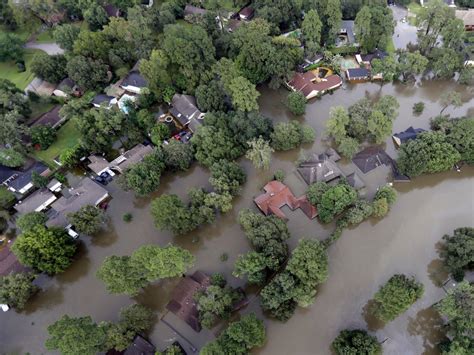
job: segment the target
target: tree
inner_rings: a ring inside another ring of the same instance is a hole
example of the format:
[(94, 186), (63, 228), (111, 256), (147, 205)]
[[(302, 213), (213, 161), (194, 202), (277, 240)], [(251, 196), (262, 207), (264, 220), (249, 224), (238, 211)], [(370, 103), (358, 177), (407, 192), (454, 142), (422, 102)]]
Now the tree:
[(197, 104), (201, 111), (206, 112), (222, 111), (226, 111), (226, 96), (220, 84), (217, 80), (212, 80), (207, 84), (202, 84), (198, 86), (195, 93)]
[(31, 212), (22, 215), (18, 217), (16, 221), (16, 225), (22, 232), (26, 232), (32, 230), (35, 226), (40, 225), (44, 225), (48, 219), (48, 218), (44, 212)]
[(184, 234), (195, 228), (190, 213), (182, 201), (175, 195), (162, 195), (151, 202), (151, 213), (156, 227), (163, 230), (168, 230), (175, 234)]
[(394, 31), (394, 23), (391, 10), (386, 6), (369, 6), (365, 5), (358, 13), (355, 19), (355, 31), (358, 35), (358, 41), (363, 52), (371, 52), (378, 48), (379, 49), (385, 49), (390, 41)]
[(213, 187), (218, 194), (229, 193), (232, 197), (238, 194), (240, 190), (240, 186), (246, 182), (246, 176), (244, 171), (237, 163), (224, 160), (222, 160), (213, 164), (210, 168), (211, 176), (209, 182)]
[(163, 146), (164, 159), (166, 167), (174, 171), (184, 171), (190, 168), (194, 158), (192, 147), (190, 144), (186, 144), (175, 140), (171, 140), (168, 144)]
[(14, 194), (5, 187), (3, 186), (1, 187), (0, 188), (0, 207), (4, 209), (8, 209), (12, 207), (14, 204), (16, 200), (16, 198)]
[(340, 140), (340, 141), (337, 147), (337, 149), (345, 158), (352, 159), (353, 156), (359, 151), (359, 147), (360, 145), (356, 138), (349, 137), (345, 137)]
[(345, 212), (344, 219), (350, 224), (355, 225), (360, 223), (371, 216), (373, 213), (373, 206), (367, 201), (363, 199), (359, 199), (353, 204), (355, 205), (351, 207)]
[(369, 335), (365, 330), (357, 329), (352, 330), (342, 330), (332, 343), (332, 347), (337, 355), (359, 354), (374, 355), (378, 355), (382, 353), (382, 348), (376, 337)]
[(436, 77), (440, 79), (449, 79), (453, 77), (457, 71), (460, 71), (463, 67), (463, 61), (464, 63), (463, 55), (458, 53), (454, 50), (449, 48), (436, 48), (432, 51), (431, 58), (431, 64), (432, 70)]
[(91, 3), (83, 12), (84, 19), (87, 23), (89, 28), (93, 31), (97, 31), (101, 29), (104, 25), (108, 23), (108, 17), (103, 7), (98, 4)]
[(270, 146), (269, 142), (266, 141), (261, 137), (248, 142), (247, 143), (250, 147), (246, 154), (246, 158), (250, 160), (253, 164), (255, 168), (259, 169), (263, 169), (267, 170), (269, 168), (271, 160), (271, 155), (275, 150)]
[(287, 97), (286, 105), (290, 111), (291, 112), (296, 115), (302, 115), (305, 113), (306, 105), (307, 101), (305, 95), (300, 92), (291, 92)]
[(0, 164), (1, 164), (8, 167), (21, 167), (25, 163), (25, 159), (22, 153), (19, 152), (12, 148), (6, 148), (4, 149), (0, 149)]
[(62, 272), (68, 268), (76, 251), (76, 245), (68, 235), (64, 229), (56, 228), (52, 228), (48, 229), (42, 225), (38, 225), (29, 230), (23, 232), (16, 240), (12, 246), (11, 250), (22, 264), (32, 268), (41, 272), (45, 272), (51, 275)]
[(31, 71), (37, 76), (41, 79), (45, 80), (51, 83), (58, 83), (67, 76), (66, 68), (67, 62), (67, 58), (63, 55), (49, 55), (43, 52), (34, 55), (31, 65)]
[(460, 281), (463, 279), (465, 270), (469, 270), (474, 268), (474, 228), (466, 227), (455, 229), (452, 236), (448, 235), (443, 236), (444, 243), (443, 248), (440, 254), (445, 267), (453, 276), (456, 281)]
[(341, 213), (348, 207), (357, 201), (357, 191), (349, 185), (345, 183), (341, 183), (334, 186), (324, 186), (325, 183), (317, 183), (310, 186), (307, 193), (307, 197), (311, 204), (317, 206), (319, 218), (324, 223), (330, 223), (335, 217), (335, 216)]
[(267, 275), (268, 262), (266, 257), (260, 253), (252, 251), (245, 254), (239, 255), (237, 259), (234, 267), (233, 276), (240, 278), (247, 276), (248, 282), (251, 284), (263, 285), (266, 281)]
[(326, 124), (326, 134), (334, 139), (338, 145), (343, 139), (347, 137), (346, 127), (349, 123), (350, 119), (347, 111), (344, 107), (340, 106), (330, 108), (330, 117)]
[(312, 49), (312, 51), (319, 49), (321, 41), (322, 23), (316, 10), (312, 9), (306, 13), (302, 23), (301, 28), (303, 39), (306, 46), (307, 51), (308, 47)]
[(396, 202), (397, 196), (397, 192), (392, 186), (388, 185), (384, 185), (378, 189), (375, 195), (374, 200), (379, 200), (377, 199), (385, 198), (388, 204), (391, 205)]
[(294, 292), (296, 285), (296, 281), (294, 277), (287, 272), (283, 271), (271, 280), (271, 282), (264, 287), (261, 292), (261, 305), (263, 310), (269, 312), (271, 316), (280, 321), (287, 321), (294, 314), (297, 304), (295, 300), (293, 300)]
[(275, 126), (274, 131), (271, 135), (271, 141), (272, 147), (276, 150), (289, 150), (295, 148), (302, 143), (302, 132), (301, 125), (295, 121), (289, 122), (280, 122)]
[(28, 273), (13, 273), (6, 275), (0, 277), (0, 303), (5, 304), (18, 310), (23, 310), (27, 302), (39, 289), (33, 282), (37, 278), (35, 274), (26, 272)]
[(398, 58), (399, 64), (399, 71), (402, 73), (403, 81), (407, 81), (409, 79), (414, 79), (416, 75), (421, 75), (426, 69), (430, 61), (425, 57), (418, 51), (413, 52), (402, 52)]
[(63, 24), (55, 27), (53, 34), (54, 41), (63, 49), (68, 51), (72, 51), (74, 43), (78, 36), (80, 32), (80, 27), (70, 24)]
[(447, 133), (446, 138), (448, 143), (452, 144), (455, 149), (461, 154), (461, 159), (469, 164), (474, 164), (474, 118), (462, 118), (460, 119), (452, 120), (452, 127), (450, 127)]
[(167, 69), (170, 64), (170, 62), (166, 54), (163, 50), (154, 49), (151, 53), (149, 60), (145, 59), (141, 61), (139, 66), (140, 72), (146, 80), (151, 91), (156, 94), (159, 100), (171, 101), (171, 97), (167, 97), (167, 92), (174, 92), (171, 76)]
[(251, 111), (258, 110), (258, 104), (257, 100), (260, 94), (255, 87), (250, 81), (243, 77), (235, 77), (231, 82), (229, 86), (230, 95), (232, 99), (232, 103), (235, 109), (248, 112)]
[(327, 0), (324, 6), (325, 6), (320, 16), (323, 22), (323, 40), (326, 45), (330, 45), (335, 43), (336, 37), (340, 29), (342, 18), (342, 16), (340, 0)]
[(111, 293), (124, 293), (133, 296), (137, 295), (141, 289), (150, 283), (159, 279), (173, 277), (181, 275), (193, 264), (194, 258), (188, 251), (178, 247), (170, 245), (162, 248), (155, 245), (145, 245), (134, 251), (131, 256), (113, 256), (107, 257), (97, 272), (97, 277), (103, 281), (106, 285), (107, 290)]
[(11, 60), (15, 61), (20, 60), (23, 56), (24, 49), (23, 48), (24, 43), (18, 35), (12, 33), (4, 32), (0, 32), (0, 62), (3, 62)]
[(264, 323), (255, 316), (256, 315), (252, 313), (241, 317), (240, 321), (232, 322), (224, 332), (215, 340), (207, 344), (201, 349), (200, 354), (204, 355), (223, 354), (247, 354), (252, 348), (262, 346), (266, 339)]
[(8, 117), (14, 117), (17, 121), (21, 116), (26, 117), (31, 113), (28, 97), (24, 93), (24, 92), (17, 88), (15, 84), (8, 80), (0, 78), (0, 115), (4, 115), (4, 119)]
[(67, 215), (68, 220), (74, 227), (79, 233), (90, 235), (96, 234), (99, 230), (100, 231), (107, 218), (103, 210), (95, 206), (91, 205), (86, 205), (82, 207), (76, 212)]
[(65, 315), (47, 328), (49, 336), (45, 343), (45, 347), (49, 350), (57, 350), (64, 354), (77, 354), (92, 355), (107, 350), (105, 346), (106, 342), (106, 327), (102, 325), (98, 325), (92, 321), (91, 317), (83, 317), (73, 318)]
[(72, 167), (79, 163), (80, 160), (83, 156), (84, 152), (84, 148), (79, 144), (72, 147), (66, 149), (61, 152), (59, 156), (59, 159), (62, 164), (63, 165), (67, 167)]
[(382, 321), (387, 322), (391, 321), (404, 312), (423, 295), (423, 285), (417, 282), (414, 278), (410, 278), (402, 274), (396, 274), (389, 279), (384, 285), (380, 287), (379, 291), (375, 294), (374, 299), (376, 303), (373, 312), (376, 317)]
[(39, 125), (33, 126), (30, 130), (31, 139), (33, 145), (38, 145), (41, 150), (45, 150), (55, 142), (56, 138), (56, 130), (51, 127), (52, 126), (46, 125)]
[(35, 171), (33, 171), (31, 178), (31, 180), (34, 186), (38, 188), (42, 188), (46, 187), (49, 181), (50, 180), (46, 177), (41, 175)]
[(109, 82), (108, 71), (108, 66), (99, 60), (95, 60), (81, 56), (76, 56), (69, 60), (66, 68), (69, 77), (78, 84), (77, 85), (85, 89), (96, 89), (104, 86)]
[(456, 108), (462, 106), (461, 94), (455, 91), (446, 91), (441, 94), (440, 98), (440, 102), (443, 107), (442, 108), (440, 112), (440, 116), (442, 114), (447, 107), (452, 106)]
[(199, 319), (201, 324), (205, 327), (209, 329), (213, 327), (218, 319), (227, 319), (230, 317), (234, 304), (242, 299), (243, 296), (241, 292), (235, 290), (230, 287), (226, 287), (226, 281), (222, 278), (223, 282), (217, 283), (211, 279), (211, 284), (206, 289), (197, 292), (194, 298), (196, 301), (196, 306), (199, 313)]
[(392, 121), (388, 117), (378, 110), (373, 110), (367, 121), (367, 126), (368, 132), (372, 135), (373, 139), (376, 144), (380, 144), (384, 142), (386, 138), (390, 136), (392, 132)]
[(448, 143), (444, 134), (440, 132), (425, 132), (420, 135), (414, 140), (409, 141), (401, 146), (399, 154), (398, 163), (399, 168), (402, 173), (412, 177), (427, 173), (436, 173), (448, 170), (461, 159), (461, 155), (452, 145)]
[(7, 146), (16, 146), (21, 144), (21, 139), (23, 134), (28, 132), (28, 128), (22, 124), (18, 123), (21, 117), (16, 111), (13, 111), (0, 116), (0, 144)]
[(376, 217), (380, 218), (386, 216), (389, 210), (389, 205), (387, 199), (384, 197), (377, 199), (374, 200), (372, 205), (373, 209), (373, 215)]
[(164, 123), (157, 123), (151, 130), (151, 139), (153, 143), (157, 146), (161, 146), (164, 140), (169, 139), (171, 135), (171, 133), (169, 127)]
[(371, 61), (371, 67), (372, 73), (378, 74), (382, 74), (382, 81), (390, 82), (399, 77), (399, 70), (398, 63), (393, 55), (389, 55), (382, 59), (375, 58)]

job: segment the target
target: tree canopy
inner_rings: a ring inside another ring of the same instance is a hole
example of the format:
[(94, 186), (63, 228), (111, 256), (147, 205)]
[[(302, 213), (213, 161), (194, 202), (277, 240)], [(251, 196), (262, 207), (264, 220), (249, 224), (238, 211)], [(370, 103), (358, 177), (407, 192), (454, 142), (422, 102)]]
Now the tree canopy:
[(457, 281), (461, 281), (463, 279), (465, 271), (474, 269), (474, 228), (468, 227), (464, 227), (455, 229), (452, 236), (450, 235), (444, 235), (443, 238), (444, 244), (440, 254), (445, 267), (453, 276)]
[(0, 276), (0, 304), (6, 304), (18, 310), (22, 310), (25, 306), (27, 302), (39, 289), (33, 282), (37, 276), (32, 273), (12, 273), (8, 275)]
[(369, 335), (365, 330), (357, 329), (352, 330), (342, 330), (332, 343), (332, 347), (337, 355), (358, 354), (374, 355), (378, 355), (382, 353), (382, 348), (376, 337)]

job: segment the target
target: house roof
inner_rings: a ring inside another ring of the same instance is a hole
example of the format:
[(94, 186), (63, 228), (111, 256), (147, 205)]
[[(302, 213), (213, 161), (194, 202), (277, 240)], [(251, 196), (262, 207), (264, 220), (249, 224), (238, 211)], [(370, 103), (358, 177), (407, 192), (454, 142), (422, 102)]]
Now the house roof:
[(34, 162), (33, 164), (24, 170), (17, 172), (18, 176), (14, 179), (12, 181), (8, 182), (8, 186), (12, 188), (17, 191), (22, 190), (24, 187), (32, 182), (32, 175), (34, 171), (41, 175), (46, 175), (50, 173), (50, 172), (47, 166), (40, 162)]
[(337, 75), (331, 75), (325, 78), (317, 78), (313, 72), (309, 71), (304, 73), (295, 73), (294, 77), (287, 84), (296, 91), (301, 91), (307, 98), (313, 91), (320, 92), (324, 92), (330, 89), (336, 88), (342, 84), (342, 79)]
[(188, 4), (185, 7), (184, 12), (184, 16), (193, 15), (203, 15), (207, 13), (207, 10), (201, 8)]
[(349, 41), (351, 44), (355, 42), (355, 38), (353, 30), (354, 26), (354, 21), (350, 20), (344, 20), (342, 21), (341, 22), (341, 29), (346, 31), (347, 36)]
[(371, 63), (373, 59), (383, 59), (388, 56), (388, 53), (378, 49), (376, 49), (373, 53), (367, 54), (362, 54), (360, 55), (362, 60), (365, 62), (369, 62)]
[(197, 107), (196, 100), (194, 96), (182, 94), (175, 94), (172, 99), (170, 112), (175, 118), (179, 120), (182, 125), (186, 125), (190, 122), (192, 118), (198, 118), (202, 113)]
[(242, 26), (245, 22), (238, 19), (235, 19), (231, 18), (227, 23), (227, 27), (229, 31), (233, 32), (235, 31)]
[(316, 182), (329, 182), (344, 176), (343, 172), (341, 170), (336, 162), (327, 154), (313, 154), (311, 157), (299, 165), (297, 169), (305, 181), (308, 185), (312, 184)]
[(108, 5), (104, 5), (103, 7), (106, 13), (109, 17), (117, 17), (120, 15), (120, 11), (118, 8), (111, 4), (106, 4)]
[(44, 126), (48, 125), (52, 127), (54, 127), (64, 120), (60, 116), (59, 112), (61, 108), (62, 107), (58, 105), (53, 108), (49, 111), (40, 116), (38, 119), (36, 119), (32, 125), (33, 126), (43, 125)]
[(108, 195), (108, 191), (87, 177), (82, 179), (76, 187), (69, 189), (69, 196), (67, 197), (63, 196), (51, 205), (53, 212), (50, 219), (47, 223), (48, 226), (67, 226), (63, 223), (67, 222), (67, 214), (77, 212), (82, 207), (88, 205), (96, 206), (104, 196)]
[(136, 70), (131, 70), (123, 80), (121, 84), (122, 87), (131, 86), (142, 88), (147, 86), (147, 82), (140, 73)]
[(114, 99), (114, 98), (115, 97), (104, 94), (98, 94), (93, 98), (92, 103), (93, 104), (100, 105), (105, 102), (110, 103), (110, 101)]
[(3, 166), (5, 165), (0, 165), (0, 183), (2, 183), (4, 182), (16, 174), (19, 174), (19, 172), (9, 167)]
[(243, 8), (239, 11), (239, 15), (244, 17), (248, 19), (251, 19), (249, 18), (253, 17), (255, 10), (250, 6), (248, 6)]
[(30, 213), (35, 211), (43, 206), (45, 207), (53, 202), (56, 198), (52, 192), (45, 188), (46, 189), (40, 189), (34, 192), (26, 198), (19, 202), (14, 206), (15, 210), (22, 214)]
[(348, 184), (355, 188), (357, 190), (361, 189), (365, 187), (365, 183), (364, 182), (356, 172), (354, 172), (350, 174), (346, 176), (346, 177)]
[(414, 129), (411, 125), (409, 128), (402, 132), (396, 133), (392, 136), (394, 140), (396, 140), (398, 145), (399, 144), (404, 143), (408, 141), (416, 138), (420, 133), (425, 132), (425, 130), (421, 128)]
[(167, 304), (166, 308), (188, 324), (193, 329), (198, 332), (201, 330), (201, 325), (199, 321), (199, 315), (196, 302), (194, 299), (194, 295), (199, 291), (205, 290), (210, 284), (210, 277), (200, 271), (196, 271), (193, 275), (182, 278), (171, 294), (171, 301)]
[(462, 20), (465, 26), (474, 26), (474, 9), (469, 9), (467, 10), (457, 10), (455, 11), (455, 15), (458, 19)]
[(76, 84), (75, 83), (70, 77), (64, 79), (59, 83), (57, 88), (62, 90), (66, 88), (73, 89)]
[(392, 166), (393, 162), (392, 158), (379, 146), (372, 146), (363, 150), (355, 155), (352, 160), (353, 162), (364, 174), (369, 172), (382, 165)]
[(21, 264), (13, 253), (10, 249), (9, 244), (4, 246), (0, 247), (0, 276), (4, 276), (12, 273), (16, 273), (21, 272), (27, 270), (27, 268)]
[(310, 204), (305, 195), (298, 198), (296, 198), (287, 186), (278, 181), (275, 180), (268, 183), (264, 186), (265, 193), (256, 197), (254, 201), (261, 211), (266, 215), (271, 215), (273, 214), (282, 219), (286, 219), (285, 215), (281, 210), (282, 207), (286, 205), (292, 210), (299, 208), (306, 214), (308, 218), (312, 219), (317, 216), (317, 211), (315, 207)]
[(153, 153), (153, 147), (149, 145), (138, 144), (136, 146), (120, 155), (120, 156), (110, 162), (103, 157), (95, 155), (88, 156), (89, 161), (91, 162), (88, 166), (88, 168), (98, 175), (102, 172), (107, 169), (115, 169), (123, 172), (133, 164), (135, 164), (143, 160), (145, 156)]
[(364, 68), (351, 68), (346, 70), (347, 76), (350, 81), (350, 79), (359, 78), (368, 78), (370, 74), (370, 72), (368, 69)]
[(146, 339), (139, 335), (136, 335), (134, 339), (133, 338), (133, 342), (123, 353), (123, 355), (154, 355), (156, 350), (155, 346), (150, 342)]

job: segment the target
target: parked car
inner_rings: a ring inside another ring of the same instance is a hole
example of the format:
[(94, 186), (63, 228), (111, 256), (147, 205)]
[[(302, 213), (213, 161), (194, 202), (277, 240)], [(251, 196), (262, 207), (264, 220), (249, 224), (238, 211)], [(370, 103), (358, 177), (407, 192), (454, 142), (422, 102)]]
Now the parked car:
[(181, 141), (183, 137), (187, 135), (188, 132), (184, 131), (182, 131), (177, 134), (173, 136), (173, 140), (174, 139), (178, 141)]

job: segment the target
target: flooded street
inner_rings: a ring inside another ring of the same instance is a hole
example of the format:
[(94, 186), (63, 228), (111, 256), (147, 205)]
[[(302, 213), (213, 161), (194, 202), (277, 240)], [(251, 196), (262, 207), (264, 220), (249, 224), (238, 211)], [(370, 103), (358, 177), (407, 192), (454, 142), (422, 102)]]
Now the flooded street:
[[(342, 237), (329, 250), (329, 280), (320, 288), (315, 304), (308, 309), (301, 309), (285, 324), (266, 319), (268, 340), (264, 347), (254, 353), (261, 354), (330, 354), (329, 344), (341, 329), (357, 327), (373, 329), (379, 341), (387, 340), (383, 344), (385, 354), (436, 354), (435, 344), (442, 336), (439, 330), (440, 319), (428, 308), (445, 294), (439, 286), (447, 277), (440, 272), (436, 244), (445, 233), (451, 233), (457, 226), (474, 226), (474, 168), (463, 167), (462, 172), (452, 172), (420, 177), (409, 183), (395, 185), (400, 197), (386, 218), (380, 221), (371, 220), (343, 233)], [(65, 314), (76, 316), (91, 315), (97, 322), (117, 319), (120, 308), (134, 302), (127, 296), (108, 295), (102, 282), (94, 276), (106, 256), (130, 254), (141, 245), (155, 243), (164, 246), (170, 241), (188, 249), (197, 257), (194, 269), (208, 273), (223, 272), (233, 286), (244, 284), (230, 275), (237, 255), (249, 251), (249, 246), (236, 221), (238, 210), (245, 208), (255, 208), (252, 200), (277, 169), (285, 169), (288, 184), (297, 195), (307, 188), (295, 177), (295, 162), (303, 151), (320, 153), (325, 150), (323, 133), (330, 107), (340, 105), (347, 107), (363, 97), (375, 98), (388, 94), (396, 96), (400, 104), (399, 116), (394, 125), (394, 133), (410, 127), (429, 128), (429, 118), (439, 113), (441, 107), (437, 101), (442, 91), (454, 89), (462, 93), (464, 106), (455, 110), (449, 108), (445, 111), (454, 117), (474, 113), (473, 89), (458, 86), (451, 82), (426, 81), (415, 86), (367, 84), (351, 85), (323, 98), (310, 101), (305, 116), (296, 119), (315, 127), (317, 134), (317, 142), (300, 150), (274, 154), (270, 171), (257, 172), (245, 158), (240, 161), (248, 175), (248, 179), (231, 212), (218, 218), (214, 225), (202, 228), (190, 235), (178, 237), (157, 230), (153, 225), (149, 210), (150, 199), (164, 193), (176, 193), (183, 198), (190, 187), (208, 186), (208, 172), (196, 165), (186, 173), (164, 176), (159, 191), (147, 199), (136, 199), (113, 184), (107, 187), (113, 198), (107, 211), (111, 218), (110, 230), (92, 238), (82, 238), (84, 244), (72, 267), (63, 274), (44, 282), (45, 290), (37, 295), (22, 314), (12, 311), (0, 314), (0, 353), (17, 354), (46, 354), (43, 344), (47, 336), (47, 326)], [(381, 329), (364, 315), (364, 308), (377, 290), (394, 272), (414, 275), (425, 287), (424, 297), (407, 312)], [(293, 248), (301, 237), (324, 239), (332, 232), (332, 226), (322, 226), (317, 220), (309, 221), (301, 211), (291, 212), (285, 209), (292, 237), (289, 243)], [(283, 89), (276, 91), (261, 87), (260, 107), (262, 113), (276, 122), (295, 118), (284, 107), (283, 102), (288, 92)], [(162, 314), (175, 280), (154, 283), (135, 299)], [(386, 181), (386, 170), (380, 168), (362, 177), (368, 187), (368, 195)], [(159, 322), (149, 337), (159, 348), (173, 340), (162, 334)], [(190, 333), (193, 344), (199, 347), (213, 335), (208, 332)], [(425, 102), (425, 110), (421, 116), (412, 116), (412, 105), (420, 101)], [(395, 158), (396, 153), (392, 140), (388, 139), (386, 145), (387, 152)], [(122, 222), (122, 215), (128, 212), (134, 214), (132, 223)], [(252, 303), (244, 312), (259, 310), (258, 301)], [(230, 257), (224, 263), (219, 257), (225, 252)]]

